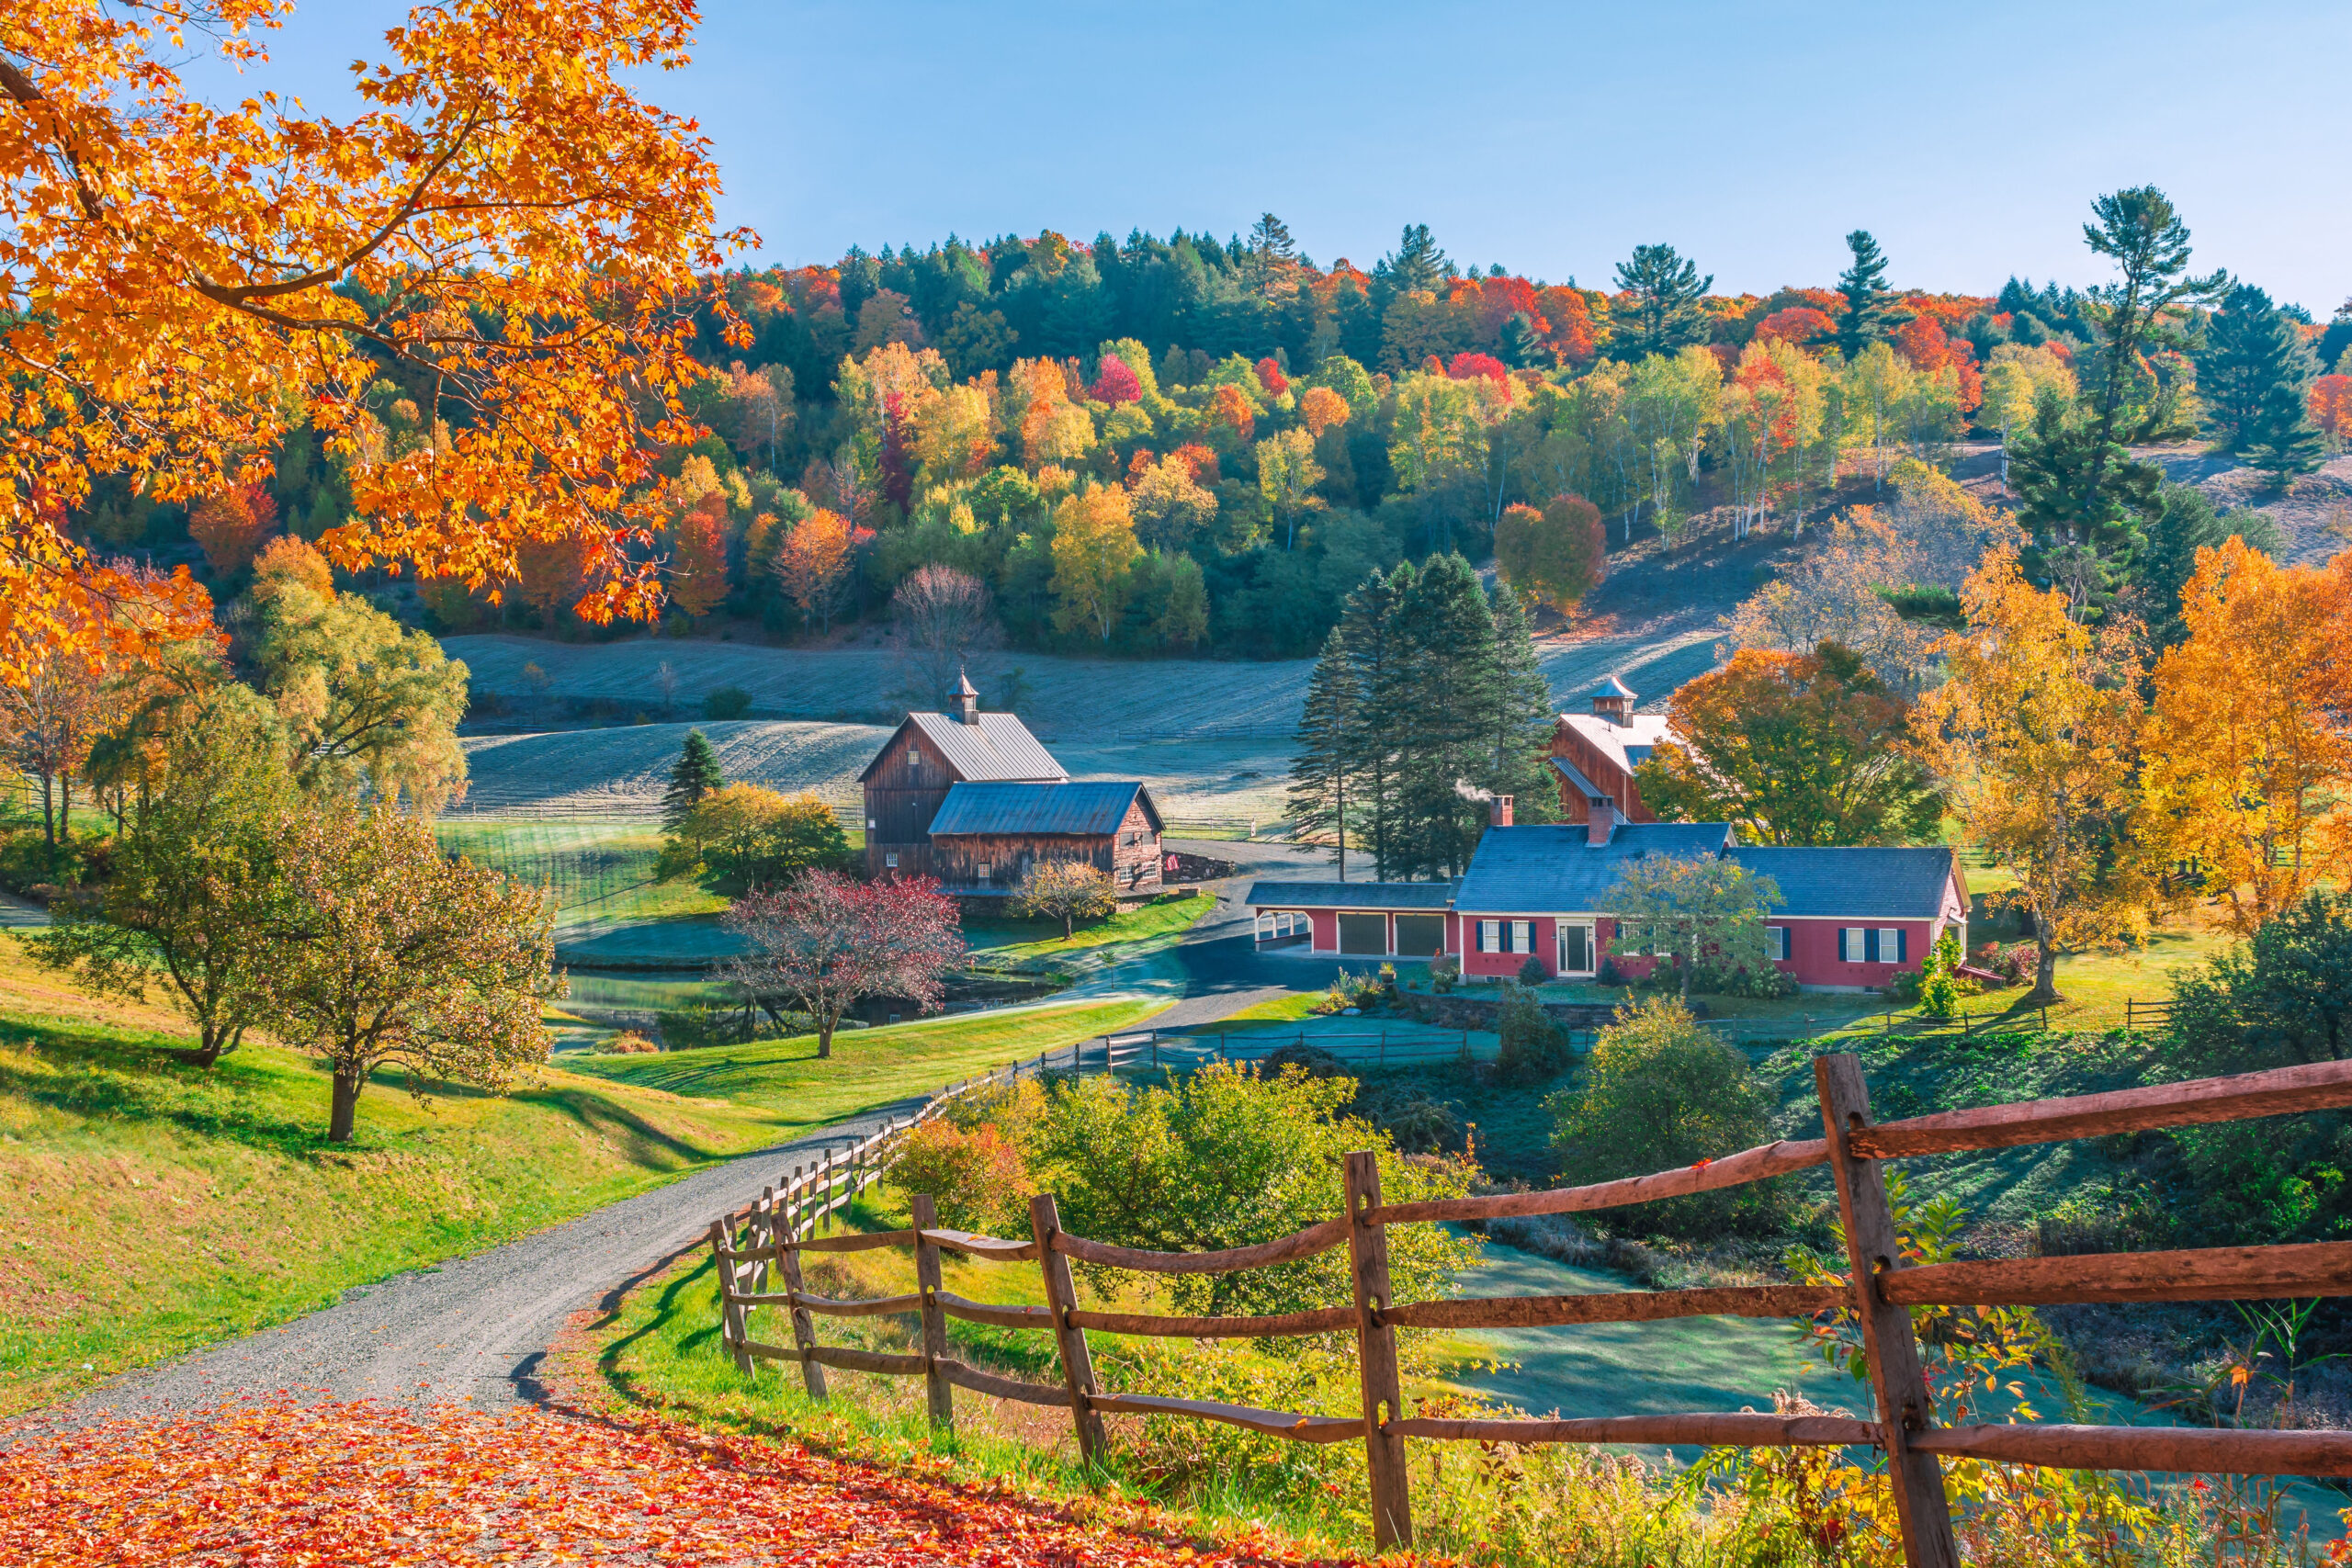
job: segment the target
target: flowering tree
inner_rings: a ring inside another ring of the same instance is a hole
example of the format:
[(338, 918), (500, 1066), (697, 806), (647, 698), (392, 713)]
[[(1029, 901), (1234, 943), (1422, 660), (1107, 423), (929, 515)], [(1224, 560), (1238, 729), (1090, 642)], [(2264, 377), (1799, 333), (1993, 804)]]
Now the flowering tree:
[[(119, 475), (154, 501), (181, 502), (262, 480), (286, 437), (314, 428), (346, 468), (356, 519), (328, 536), (329, 552), (353, 569), (398, 559), (477, 588), (511, 580), (520, 542), (578, 537), (594, 550), (586, 615), (648, 614), (659, 601), (658, 567), (645, 549), (660, 504), (647, 483), (655, 456), (700, 434), (682, 400), (707, 373), (692, 358), (695, 307), (736, 241), (713, 228), (718, 168), (691, 122), (644, 104), (628, 84), (649, 67), (683, 63), (695, 10), (607, 0), (459, 0), (417, 8), (385, 36), (387, 59), (352, 78), (363, 111), (345, 118), (307, 115), (299, 100), (254, 90), (220, 107), (192, 96), (175, 66), (191, 48), (250, 64), (286, 7), (252, 0), (161, 0), (133, 7), (96, 0), (21, 0), (0, 12), (0, 165), (8, 171), (11, 215), (0, 245), (9, 379), (0, 393), (0, 680), (17, 680), (24, 649), (71, 639), (123, 641), (146, 630), (93, 607), (116, 587), (64, 530), (98, 475)], [(428, 395), (425, 440), (394, 454), (368, 400), (388, 373)], [(724, 299), (710, 299), (725, 332), (741, 332)]]
[(960, 963), (966, 950), (955, 903), (938, 894), (936, 881), (927, 878), (865, 884), (838, 874), (812, 868), (786, 887), (759, 890), (736, 900), (723, 919), (726, 926), (744, 938), (751, 950), (724, 965), (722, 976), (775, 1018), (779, 1000), (811, 1017), (818, 1032), (818, 1057), (830, 1058), (834, 1032), (846, 1010), (863, 999), (878, 996), (905, 997), (924, 1011), (936, 1010), (944, 996), (944, 977)]

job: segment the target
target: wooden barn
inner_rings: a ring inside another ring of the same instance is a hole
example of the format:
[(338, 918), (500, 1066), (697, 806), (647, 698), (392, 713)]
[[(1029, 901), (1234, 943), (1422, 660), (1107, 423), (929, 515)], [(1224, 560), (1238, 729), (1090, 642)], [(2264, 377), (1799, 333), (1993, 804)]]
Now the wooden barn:
[(868, 877), (927, 875), (937, 879), (945, 892), (967, 897), (1004, 897), (1028, 864), (1042, 859), (1087, 860), (1113, 877), (1123, 899), (1149, 897), (1162, 889), (1162, 821), (1145, 786), (1135, 781), (1075, 783), (1015, 715), (980, 711), (978, 694), (967, 677), (957, 682), (954, 714), (910, 713), (859, 777), (864, 795)]

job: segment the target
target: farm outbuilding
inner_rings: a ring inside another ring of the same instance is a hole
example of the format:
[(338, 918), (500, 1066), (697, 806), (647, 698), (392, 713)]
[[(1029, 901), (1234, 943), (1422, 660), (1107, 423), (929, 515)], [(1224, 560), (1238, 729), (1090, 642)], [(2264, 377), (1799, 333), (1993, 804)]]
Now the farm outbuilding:
[(1028, 866), (1042, 861), (1083, 861), (1111, 875), (1122, 899), (1147, 899), (1163, 889), (1163, 819), (1147, 787), (1134, 780), (1074, 782), (1016, 715), (980, 711), (978, 692), (963, 677), (953, 694), (956, 714), (910, 712), (862, 773), (868, 877), (931, 876), (957, 897), (985, 898), (1008, 896)]

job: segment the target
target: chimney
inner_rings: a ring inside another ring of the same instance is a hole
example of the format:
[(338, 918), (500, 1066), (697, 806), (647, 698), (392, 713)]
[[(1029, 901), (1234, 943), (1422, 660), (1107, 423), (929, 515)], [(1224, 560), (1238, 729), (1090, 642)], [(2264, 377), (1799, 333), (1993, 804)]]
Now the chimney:
[(1588, 823), (1589, 845), (1595, 847), (1607, 846), (1620, 819), (1615, 802), (1611, 797), (1601, 796), (1590, 799)]
[(1513, 826), (1513, 796), (1505, 795), (1492, 796), (1490, 804), (1490, 823), (1492, 827), (1506, 828)]
[(967, 675), (959, 670), (959, 678), (956, 689), (953, 694), (956, 700), (960, 723), (969, 726), (977, 726), (978, 717), (978, 694), (969, 681)]

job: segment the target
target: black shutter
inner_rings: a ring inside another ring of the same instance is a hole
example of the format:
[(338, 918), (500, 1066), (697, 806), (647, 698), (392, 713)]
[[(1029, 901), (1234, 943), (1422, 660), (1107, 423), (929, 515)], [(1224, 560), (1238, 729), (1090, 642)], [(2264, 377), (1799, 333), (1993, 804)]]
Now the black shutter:
[(1876, 963), (1881, 961), (1879, 950), (1880, 944), (1880, 932), (1878, 928), (1866, 928), (1864, 933), (1864, 962)]

